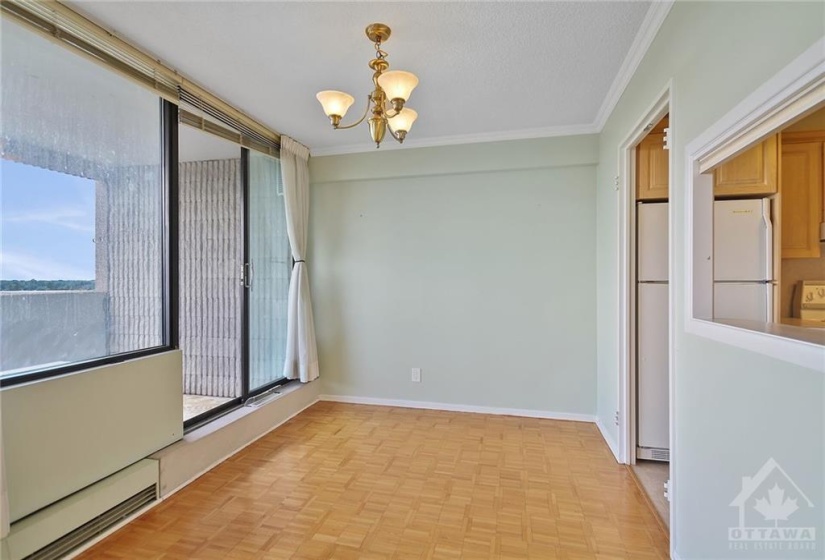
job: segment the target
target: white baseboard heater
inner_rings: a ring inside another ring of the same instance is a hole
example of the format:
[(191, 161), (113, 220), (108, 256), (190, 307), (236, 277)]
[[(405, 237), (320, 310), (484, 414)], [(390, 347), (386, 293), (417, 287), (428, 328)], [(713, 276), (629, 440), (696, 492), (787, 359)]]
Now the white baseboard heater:
[(156, 460), (144, 459), (124, 469), (12, 524), (10, 532), (0, 543), (0, 558), (11, 560), (51, 560), (61, 558), (80, 546), (154, 502), (158, 499), (159, 464)]
[(668, 462), (670, 461), (669, 449), (639, 447), (638, 447), (637, 448), (637, 458), (640, 459)]

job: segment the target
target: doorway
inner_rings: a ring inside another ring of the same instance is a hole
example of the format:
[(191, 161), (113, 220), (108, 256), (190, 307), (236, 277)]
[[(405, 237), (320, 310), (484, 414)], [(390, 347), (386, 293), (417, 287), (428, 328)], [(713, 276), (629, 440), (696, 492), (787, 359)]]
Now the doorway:
[(620, 270), (621, 299), (620, 308), (620, 400), (618, 410), (621, 461), (625, 463), (663, 525), (670, 526), (670, 506), (668, 492), (672, 461), (672, 360), (672, 302), (671, 225), (672, 207), (670, 203), (671, 166), (670, 135), (672, 120), (669, 112), (670, 94), (669, 86), (645, 115), (638, 121), (620, 149), (620, 223), (622, 240)]

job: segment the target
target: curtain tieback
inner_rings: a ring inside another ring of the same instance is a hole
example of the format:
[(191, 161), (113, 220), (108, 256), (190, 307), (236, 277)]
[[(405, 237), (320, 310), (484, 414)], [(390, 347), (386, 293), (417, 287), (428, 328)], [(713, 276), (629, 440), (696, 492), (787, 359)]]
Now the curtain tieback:
[(294, 260), (293, 263), (293, 267), (298, 263), (304, 263), (307, 261), (303, 260)]

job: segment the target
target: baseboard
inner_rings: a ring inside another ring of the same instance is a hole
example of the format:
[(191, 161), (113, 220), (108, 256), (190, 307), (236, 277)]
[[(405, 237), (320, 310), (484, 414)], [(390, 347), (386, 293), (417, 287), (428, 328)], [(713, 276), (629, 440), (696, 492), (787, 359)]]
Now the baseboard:
[(420, 401), (334, 395), (327, 395), (321, 394), (318, 399), (323, 401), (407, 408), (499, 415), (573, 421), (596, 423), (597, 419), (595, 415), (575, 413), (545, 411), (525, 409), (492, 407)]
[(618, 463), (622, 463), (619, 452), (618, 446), (614, 439), (610, 436), (606, 428), (599, 418), (596, 422), (598, 428), (602, 436), (615, 458)]

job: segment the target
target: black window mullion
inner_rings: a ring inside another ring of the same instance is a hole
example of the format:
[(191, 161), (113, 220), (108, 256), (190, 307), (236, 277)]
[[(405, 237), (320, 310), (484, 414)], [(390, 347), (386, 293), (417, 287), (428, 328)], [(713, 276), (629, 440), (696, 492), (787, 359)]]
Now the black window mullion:
[(165, 292), (164, 302), (166, 315), (164, 341), (171, 348), (179, 348), (179, 330), (178, 326), (179, 304), (179, 224), (178, 151), (178, 106), (167, 101), (161, 99), (163, 115), (163, 141), (165, 200), (166, 210), (165, 214), (166, 224), (165, 249)]
[(243, 255), (244, 285), (242, 299), (242, 325), (241, 329), (242, 347), (241, 367), (242, 371), (242, 397), (244, 401), (250, 397), (250, 353), (249, 326), (250, 308), (249, 295), (250, 253), (249, 241), (250, 235), (249, 204), (249, 167), (250, 161), (248, 149), (241, 147), (241, 168), (240, 172), (242, 192), (243, 220), (242, 232), (243, 238)]

